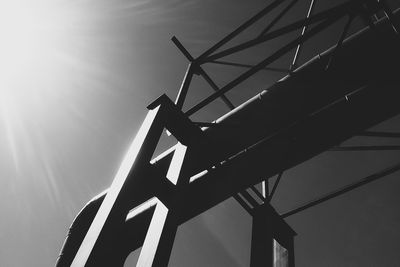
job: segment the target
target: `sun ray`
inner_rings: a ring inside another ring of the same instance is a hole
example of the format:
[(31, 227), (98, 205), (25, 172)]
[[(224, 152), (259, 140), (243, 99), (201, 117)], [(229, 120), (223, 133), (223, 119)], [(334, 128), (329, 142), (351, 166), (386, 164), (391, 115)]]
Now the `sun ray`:
[[(93, 96), (93, 85), (99, 77), (104, 77), (105, 71), (89, 60), (92, 55), (82, 48), (82, 44), (86, 47), (95, 47), (93, 36), (83, 34), (87, 29), (87, 25), (90, 18), (79, 5), (79, 1), (53, 0), (2, 0), (0, 4), (0, 122), (3, 131), (2, 135), (8, 147), (8, 151), (3, 151), (0, 160), (13, 162), (8, 171), (11, 175), (0, 179), (8, 179), (15, 192), (14, 196), (20, 205), (26, 205), (25, 210), (29, 210), (29, 196), (41, 192), (56, 206), (71, 206), (67, 203), (61, 203), (62, 194), (67, 194), (59, 187), (65, 185), (58, 166), (62, 163), (65, 146), (74, 140), (61, 140), (57, 134), (65, 132), (72, 132), (86, 124), (91, 125), (82, 103), (89, 102), (89, 96)], [(94, 86), (99, 89), (105, 86)], [(88, 131), (83, 127), (80, 131)], [(80, 117), (77, 121), (77, 113)]]

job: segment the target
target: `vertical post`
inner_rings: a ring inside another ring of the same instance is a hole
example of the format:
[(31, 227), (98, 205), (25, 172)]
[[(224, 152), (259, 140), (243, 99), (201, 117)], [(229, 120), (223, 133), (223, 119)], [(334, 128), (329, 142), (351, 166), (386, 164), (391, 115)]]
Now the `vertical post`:
[(271, 226), (267, 218), (266, 219), (266, 214), (262, 214), (259, 209), (254, 211), (252, 219), (252, 229), (251, 248), (251, 252), (250, 267), (273, 267), (273, 239)]
[(186, 98), (191, 81), (193, 77), (193, 68), (192, 63), (190, 63), (187, 68), (185, 75), (178, 93), (175, 103), (178, 108), (181, 109), (183, 108), (184, 102)]
[[(250, 267), (265, 267), (282, 266), (293, 267), (295, 266), (294, 257), (294, 235), (296, 234), (290, 227), (268, 203), (264, 203), (264, 204), (254, 209), (252, 214), (253, 218), (252, 230), (251, 251)], [(288, 254), (275, 253), (283, 250)]]
[(295, 237), (291, 236), (289, 242), (288, 250), (289, 252), (289, 265), (290, 267), (294, 267), (295, 265), (295, 259), (294, 242), (294, 238)]
[[(211, 78), (197, 62), (191, 55), (187, 49), (183, 45), (174, 35), (171, 40), (184, 55), (191, 63), (190, 63), (177, 97), (176, 104), (179, 109), (182, 109), (189, 87), (190, 83), (194, 73), (201, 75), (205, 80), (209, 84), (213, 90), (217, 92), (219, 88)], [(234, 105), (230, 101), (225, 95), (222, 95), (221, 98), (223, 101), (231, 110), (234, 109)]]
[[(294, 70), (296, 68), (299, 55), (301, 51), (302, 42), (301, 44), (300, 42), (297, 46), (296, 50), (292, 63), (290, 67), (290, 71)], [(312, 12), (314, 5), (315, 0), (311, 0), (311, 2), (308, 10), (307, 17), (305, 18), (309, 19), (312, 13)], [(301, 36), (305, 36), (304, 35), (307, 29), (307, 25), (305, 25), (302, 29)]]
[(169, 209), (160, 201), (158, 201), (148, 230), (136, 267), (167, 267), (172, 249), (178, 225), (175, 214), (174, 216), (173, 211)]
[(164, 125), (163, 117), (161, 106), (158, 106), (149, 111), (126, 155), (114, 179), (110, 188), (80, 246), (75, 256), (71, 266), (76, 267), (88, 266), (88, 263), (95, 265), (94, 259), (90, 259), (97, 242), (100, 237), (108, 233), (116, 223), (120, 220), (122, 207), (124, 206), (123, 200), (127, 198), (127, 191), (124, 187), (129, 180), (140, 184), (142, 179), (144, 169), (147, 168), (162, 132)]
[(176, 189), (174, 198), (171, 202), (168, 207), (159, 200), (155, 210), (137, 263), (136, 267), (167, 267), (172, 249), (175, 237), (179, 224), (177, 220), (177, 213), (179, 212), (176, 208), (176, 204), (179, 199), (179, 193), (181, 185), (186, 184), (187, 181), (180, 179), (182, 167), (187, 149), (188, 148), (179, 142), (175, 149), (174, 155), (171, 161), (169, 169), (167, 173), (167, 178), (176, 185)]
[(382, 0), (379, 3), (382, 5), (384, 13), (387, 18), (391, 24), (392, 27), (395, 33), (398, 34), (400, 33), (400, 24), (398, 20), (394, 17), (392, 12), (388, 5), (387, 5), (386, 1)]
[(269, 195), (269, 181), (268, 179), (261, 182), (262, 196), (265, 198), (263, 199), (267, 199)]

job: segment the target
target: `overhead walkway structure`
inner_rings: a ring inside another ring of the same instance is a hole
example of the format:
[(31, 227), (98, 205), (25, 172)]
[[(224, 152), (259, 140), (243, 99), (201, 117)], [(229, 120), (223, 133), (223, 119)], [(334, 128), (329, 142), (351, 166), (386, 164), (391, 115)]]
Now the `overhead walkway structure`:
[[(139, 259), (136, 266), (167, 266), (178, 226), (232, 196), (253, 216), (253, 231), (250, 266), (294, 266), (294, 231), (284, 222), (283, 218), (400, 169), (400, 164), (394, 165), (363, 180), (310, 203), (294, 211), (279, 215), (269, 203), (276, 189), (277, 182), (269, 193), (265, 180), (277, 175), (279, 181), (283, 171), (299, 164), (327, 150), (334, 148), (347, 139), (360, 134), (368, 134), (365, 130), (378, 123), (399, 114), (400, 84), (400, 39), (399, 30), (400, 12), (393, 12), (381, 1), (353, 0), (316, 14), (312, 13), (313, 0), (306, 18), (272, 31), (274, 24), (298, 1), (291, 1), (257, 38), (221, 51), (221, 47), (276, 7), (289, 1), (274, 1), (259, 13), (197, 58), (193, 57), (174, 36), (173, 41), (190, 61), (186, 75), (175, 102), (163, 95), (148, 106), (148, 113), (121, 165), (110, 188), (89, 202), (75, 218), (56, 265), (61, 266), (122, 266), (129, 253), (141, 247)], [(222, 88), (218, 88), (201, 66), (216, 61), (220, 58), (298, 29), (303, 29), (302, 34), (253, 67), (237, 63), (221, 62), (249, 69)], [(234, 107), (225, 94), (231, 89), (258, 71), (268, 68), (270, 64), (286, 53), (295, 49), (296, 53), (287, 75), (240, 106)], [(300, 66), (296, 66), (302, 43), (343, 17), (349, 18), (336, 45)], [(201, 75), (216, 92), (186, 111), (181, 110), (193, 75)], [(217, 98), (221, 98), (232, 111), (212, 122), (193, 122), (189, 117)], [(153, 155), (161, 134), (166, 130), (178, 140), (177, 144), (152, 160)], [(364, 20), (367, 27), (350, 36), (346, 36), (351, 21), (358, 16)], [(264, 190), (260, 191), (254, 185), (263, 182)], [(378, 19), (374, 16), (379, 12), (384, 12), (385, 16)], [(276, 265), (276, 257), (280, 257), (281, 265)]]

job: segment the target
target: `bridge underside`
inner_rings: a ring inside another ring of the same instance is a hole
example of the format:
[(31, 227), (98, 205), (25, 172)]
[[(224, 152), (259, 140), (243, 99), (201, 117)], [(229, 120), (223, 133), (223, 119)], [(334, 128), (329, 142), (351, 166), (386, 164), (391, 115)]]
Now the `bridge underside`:
[[(301, 163), (315, 156), (382, 121), (400, 113), (400, 74), (398, 66), (400, 59), (400, 39), (387, 20), (381, 20), (374, 29), (367, 28), (346, 39), (338, 52), (332, 48), (317, 56), (269, 88), (217, 120), (212, 126), (202, 129), (202, 136), (187, 148), (179, 179), (189, 182), (177, 190), (175, 185), (165, 178), (175, 151), (175, 146), (152, 161), (140, 184), (134, 181), (129, 184), (133, 189), (128, 189), (126, 194), (130, 196), (128, 203), (122, 207), (121, 214), (125, 214), (146, 201), (155, 197), (168, 207), (174, 206), (174, 221), (179, 225), (209, 209), (240, 191)], [(91, 255), (96, 261), (113, 266), (122, 266), (127, 255), (132, 251), (142, 246), (156, 206), (148, 204), (148, 208), (124, 221), (120, 221), (111, 233), (101, 237)], [(74, 222), (68, 239), (65, 244), (58, 265), (69, 267), (106, 194), (103, 193), (85, 207)], [(396, 12), (394, 17), (400, 22), (400, 12)], [(334, 58), (327, 68), (333, 54)]]

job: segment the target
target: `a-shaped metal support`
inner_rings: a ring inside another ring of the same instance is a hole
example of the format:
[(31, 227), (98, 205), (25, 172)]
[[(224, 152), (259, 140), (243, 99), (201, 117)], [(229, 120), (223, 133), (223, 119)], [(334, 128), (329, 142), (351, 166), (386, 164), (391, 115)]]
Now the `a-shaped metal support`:
[[(112, 235), (114, 229), (125, 220), (127, 213), (127, 204), (134, 195), (142, 195), (143, 186), (151, 177), (151, 168), (150, 161), (164, 128), (168, 129), (183, 145), (177, 148), (175, 155), (171, 163), (170, 171), (172, 179), (177, 180), (186, 145), (202, 139), (202, 131), (189, 120), (164, 94), (149, 106), (149, 111), (118, 171), (111, 186), (75, 256), (71, 266), (99, 266), (95, 259), (103, 250), (96, 249), (107, 236)], [(160, 253), (169, 242), (171, 247), (177, 226), (168, 208), (162, 203), (158, 201), (150, 227), (149, 232), (146, 238), (138, 266), (166, 266), (169, 253)], [(158, 242), (152, 242), (153, 238), (157, 238)]]
[(158, 202), (151, 221), (136, 267), (159, 266), (168, 266), (169, 258), (172, 250), (173, 244), (179, 223), (176, 216), (179, 215), (179, 211), (176, 207), (175, 202), (180, 201), (179, 196), (179, 190), (182, 184), (187, 184), (190, 181), (181, 179), (180, 178), (181, 171), (187, 148), (184, 144), (178, 143), (175, 150), (167, 175), (167, 178), (176, 185), (175, 193), (169, 207), (160, 201)]

